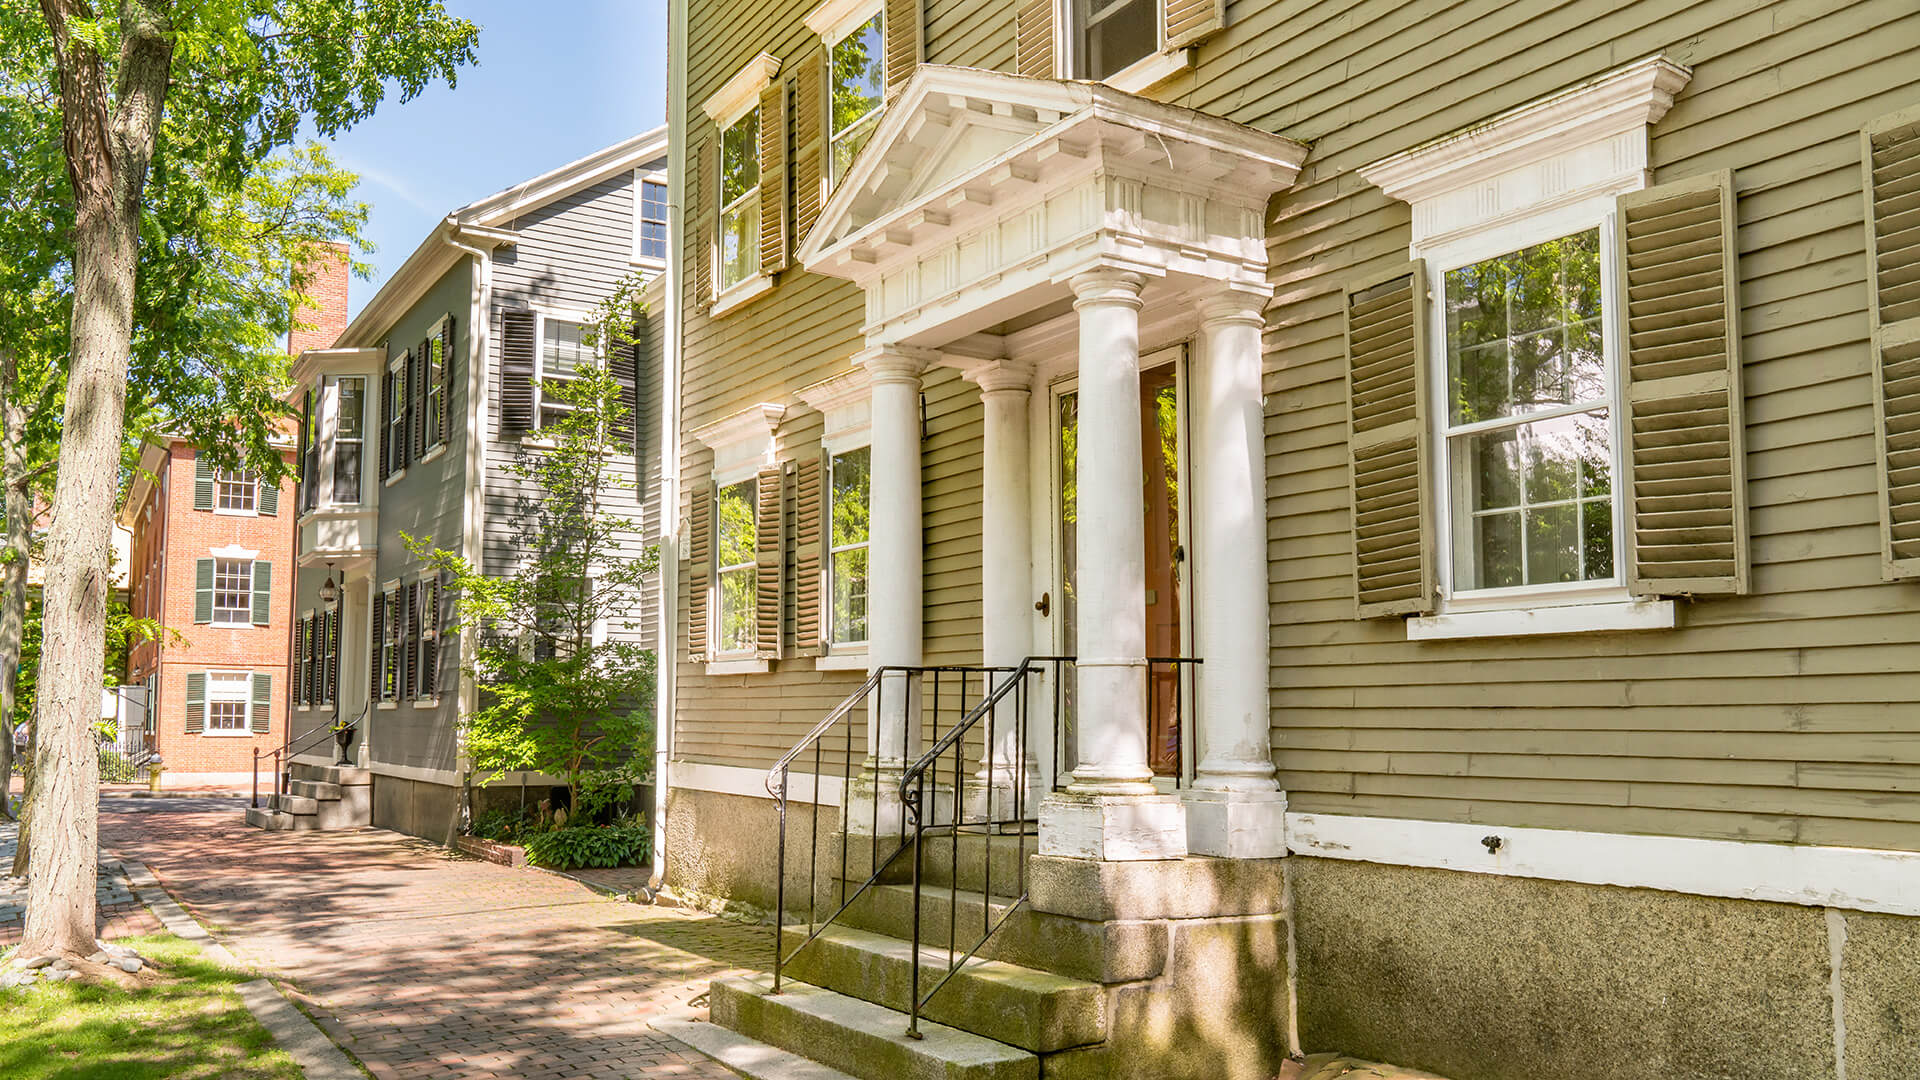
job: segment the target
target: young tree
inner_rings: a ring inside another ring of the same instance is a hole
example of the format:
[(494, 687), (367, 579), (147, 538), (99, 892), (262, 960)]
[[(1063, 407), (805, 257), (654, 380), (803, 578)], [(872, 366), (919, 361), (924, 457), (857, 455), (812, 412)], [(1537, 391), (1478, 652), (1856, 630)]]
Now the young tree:
[(415, 554), (428, 560), (454, 588), (461, 641), (468, 644), (466, 669), (480, 685), (483, 701), (470, 719), (464, 742), (482, 785), (508, 771), (535, 770), (564, 779), (576, 817), (602, 809), (615, 785), (595, 782), (601, 775), (649, 762), (655, 665), (653, 652), (604, 631), (638, 618), (641, 599), (659, 565), (656, 547), (633, 552), (639, 524), (609, 510), (610, 496), (634, 489), (635, 407), (632, 372), (615, 374), (635, 354), (639, 280), (630, 277), (604, 300), (586, 335), (602, 355), (620, 359), (580, 364), (570, 379), (547, 382), (542, 392), (566, 407), (539, 430), (546, 448), (527, 448), (504, 469), (524, 485), (510, 524), (515, 534), (533, 539), (523, 563), (510, 575), (492, 577), (451, 551), (433, 548), (429, 539), (406, 537)]
[(88, 0), (39, 0), (56, 75), (66, 178), (72, 205), (70, 354), (47, 559), (45, 637), (35, 738), (34, 834), (22, 955), (84, 955), (94, 950), (97, 813), (96, 749), (90, 727), (104, 645), (111, 524), (121, 458), (129, 364), (139, 360), (134, 333), (144, 209), (156, 163), (175, 162), (181, 174), (220, 192), (237, 192), (272, 152), (292, 139), (303, 115), (326, 137), (369, 115), (393, 86), (404, 101), (473, 58), (477, 28), (447, 15), (438, 0), (118, 0), (112, 11), (97, 11)]

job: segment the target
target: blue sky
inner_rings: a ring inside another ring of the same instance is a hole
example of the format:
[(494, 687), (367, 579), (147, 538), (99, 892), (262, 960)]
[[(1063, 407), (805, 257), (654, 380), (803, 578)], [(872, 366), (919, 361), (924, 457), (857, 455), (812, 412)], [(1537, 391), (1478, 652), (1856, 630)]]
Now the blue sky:
[(403, 106), (390, 97), (374, 116), (330, 143), (339, 164), (361, 175), (358, 197), (371, 205), (368, 236), (379, 249), (365, 258), (375, 269), (373, 281), (353, 280), (349, 290), (350, 309), (356, 314), (441, 217), (455, 208), (665, 122), (666, 17), (664, 0), (446, 0), (448, 9), (481, 25), (477, 64), (460, 71), (457, 89), (437, 85)]

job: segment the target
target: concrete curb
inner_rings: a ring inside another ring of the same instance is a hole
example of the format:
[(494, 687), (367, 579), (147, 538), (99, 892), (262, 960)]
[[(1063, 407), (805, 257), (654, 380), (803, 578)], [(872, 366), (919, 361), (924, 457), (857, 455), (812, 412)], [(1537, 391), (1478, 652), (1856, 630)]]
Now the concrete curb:
[[(294, 1006), (270, 979), (261, 978), (240, 985), (237, 990), (249, 1011), (298, 1064), (308, 1080), (364, 1080), (366, 1073), (307, 1016)], [(215, 939), (165, 891), (148, 867), (136, 860), (121, 859), (117, 863), (133, 887), (135, 895), (152, 910), (168, 931), (180, 938), (196, 942), (210, 959), (231, 970), (242, 967), (229, 951)]]
[(654, 1018), (648, 1023), (651, 1029), (681, 1042), (751, 1080), (856, 1080), (850, 1075), (692, 1016), (684, 1015), (668, 1015)]

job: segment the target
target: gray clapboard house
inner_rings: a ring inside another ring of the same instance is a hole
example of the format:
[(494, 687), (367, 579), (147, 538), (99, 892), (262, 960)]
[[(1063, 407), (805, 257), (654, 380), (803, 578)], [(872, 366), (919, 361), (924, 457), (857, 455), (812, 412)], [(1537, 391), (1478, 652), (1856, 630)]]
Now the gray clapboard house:
[[(659, 127), (449, 213), (330, 346), (299, 355), (293, 371), (303, 420), (296, 557), (287, 790), (248, 819), (267, 828), (289, 829), (372, 824), (448, 842), (459, 826), (468, 778), (459, 733), (476, 700), (473, 680), (462, 674), (462, 643), (450, 627), (451, 593), (409, 549), (402, 536), (427, 537), (498, 574), (510, 571), (521, 549), (515, 507), (540, 493), (522, 490), (502, 466), (541, 446), (541, 428), (557, 414), (547, 388), (592, 354), (581, 333), (594, 308), (627, 274), (650, 274), (647, 309), (656, 312), (668, 245), (665, 206), (666, 130)], [(657, 316), (648, 315), (635, 346), (607, 359), (628, 388), (631, 486), (610, 492), (612, 510), (638, 524), (630, 546), (637, 555), (658, 533), (659, 344)], [(603, 632), (652, 645), (657, 604), (652, 590)], [(351, 767), (335, 767), (334, 723), (352, 724)]]

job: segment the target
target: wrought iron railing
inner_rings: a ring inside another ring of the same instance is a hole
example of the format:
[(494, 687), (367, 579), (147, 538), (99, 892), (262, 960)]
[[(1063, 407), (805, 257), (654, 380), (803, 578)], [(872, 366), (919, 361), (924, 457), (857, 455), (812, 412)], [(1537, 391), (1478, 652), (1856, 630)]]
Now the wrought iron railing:
[[(281, 748), (270, 751), (268, 755), (272, 761), (272, 774), (275, 779), (274, 794), (285, 795), (289, 793), (291, 769), (295, 756), (325, 741), (322, 737), (336, 741), (340, 730), (352, 731), (358, 736), (364, 736), (364, 722), (372, 706), (370, 702), (355, 719), (338, 728), (331, 724), (314, 729), (297, 740), (290, 740)], [(256, 808), (260, 805), (258, 785), (259, 765), (263, 755), (257, 747), (253, 752), (251, 805)]]

